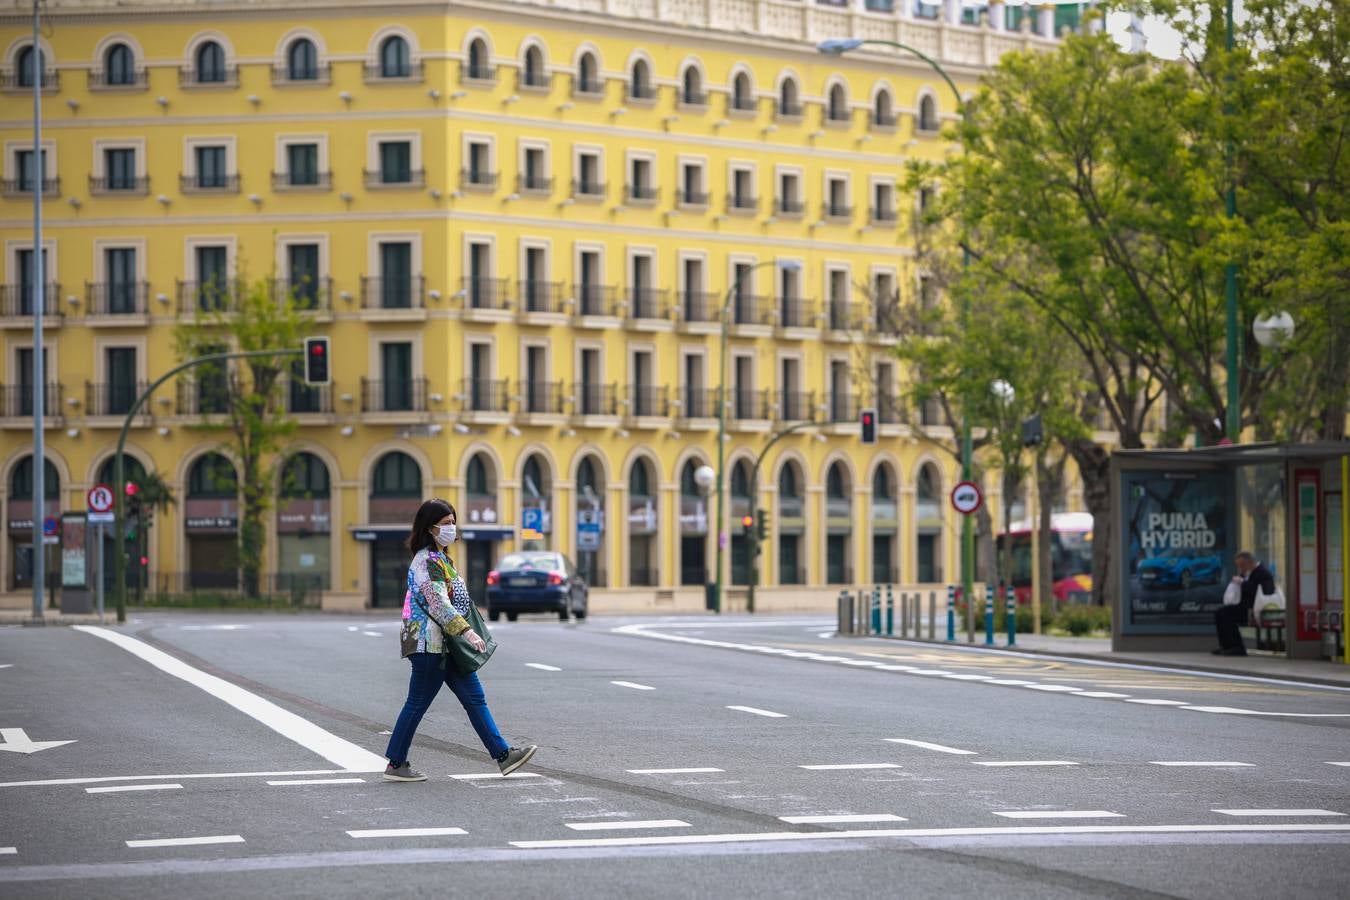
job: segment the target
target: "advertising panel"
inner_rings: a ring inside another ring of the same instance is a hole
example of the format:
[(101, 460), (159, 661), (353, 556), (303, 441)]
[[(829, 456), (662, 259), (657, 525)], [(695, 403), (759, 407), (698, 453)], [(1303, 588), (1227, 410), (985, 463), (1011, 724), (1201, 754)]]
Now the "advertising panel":
[(1127, 553), (1124, 632), (1182, 634), (1213, 632), (1215, 612), (1220, 606), (1228, 579), (1234, 572), (1233, 516), (1234, 508), (1231, 476), (1220, 472), (1186, 471), (1178, 472), (1125, 472), (1124, 540)]

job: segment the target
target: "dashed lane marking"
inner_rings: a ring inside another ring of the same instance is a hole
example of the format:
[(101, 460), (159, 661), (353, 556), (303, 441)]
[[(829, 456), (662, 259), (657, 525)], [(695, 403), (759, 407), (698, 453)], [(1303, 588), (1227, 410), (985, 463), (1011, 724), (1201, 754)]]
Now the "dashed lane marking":
[(625, 821), (579, 822), (564, 823), (567, 828), (579, 831), (616, 830), (625, 829), (654, 829), (692, 827), (690, 823), (674, 819), (659, 820)]
[(0, 847), (0, 855), (13, 855), (17, 854), (17, 847)]
[(1131, 695), (1121, 693), (1106, 691), (1081, 691), (1075, 696), (1103, 699), (1126, 699)]
[(356, 632), (360, 630), (358, 626), (347, 626), (347, 632)]
[(543, 671), (555, 672), (562, 671), (562, 669), (558, 667), (540, 663), (531, 662), (524, 665), (524, 666)]
[(831, 764), (799, 765), (798, 767), (805, 770), (824, 771), (863, 770), (894, 769), (902, 768), (898, 765), (893, 763), (857, 763), (855, 764)]
[(1270, 712), (1220, 706), (1208, 706), (1184, 705), (1182, 709), (1211, 713), (1237, 715), (1306, 718), (1350, 718), (1350, 713), (1343, 714), (1329, 713), (1311, 713), (1278, 711)]
[(483, 773), (451, 774), (449, 777), (456, 780), (480, 780), (527, 779), (542, 778), (543, 776), (537, 773), (521, 773), (517, 772), (506, 775), (502, 775), (498, 773)]
[(1228, 768), (1255, 767), (1253, 763), (1230, 761), (1150, 761), (1148, 764), (1166, 767), (1180, 767), (1201, 768), (1205, 767)]
[(9, 782), (0, 783), (0, 788), (23, 787), (57, 786), (132, 781), (149, 781), (195, 779), (219, 779), (314, 775), (334, 775), (349, 774), (353, 770), (343, 769), (303, 770), (239, 772), (217, 773), (83, 777)]
[(887, 822), (903, 822), (908, 820), (893, 814), (845, 814), (841, 815), (817, 815), (779, 816), (779, 820), (789, 824), (839, 824)]
[(1059, 760), (1034, 760), (1026, 761), (1018, 760), (1016, 761), (974, 761), (973, 764), (988, 767), (1030, 767), (1053, 766), (1078, 766), (1079, 762)]
[(366, 783), (364, 779), (360, 778), (332, 778), (328, 779), (302, 779), (280, 780), (270, 780), (266, 782), (270, 786), (291, 786), (325, 784), (362, 784)]
[(1049, 684), (1037, 684), (1033, 685), (1028, 685), (1027, 689), (1045, 692), (1060, 693), (1078, 693), (1082, 690), (1076, 687), (1063, 685)]
[(788, 718), (786, 714), (771, 711), (747, 706), (733, 705), (728, 705), (727, 709), (744, 712), (759, 716), (773, 718)]
[(1214, 809), (1213, 812), (1229, 816), (1239, 817), (1345, 817), (1345, 813), (1320, 809)]
[(1326, 763), (1329, 765), (1341, 767), (1350, 767), (1350, 761), (1330, 761)]
[(182, 790), (184, 785), (176, 783), (157, 783), (153, 784), (125, 785), (90, 787), (84, 789), (87, 794), (102, 794), (122, 792), (135, 792), (165, 790)]
[(145, 848), (206, 845), (244, 843), (244, 838), (239, 835), (219, 835), (194, 837), (138, 840), (128, 840), (125, 844), (130, 848)]
[(647, 685), (625, 681), (617, 680), (619, 681), (611, 681), (610, 683), (617, 686), (638, 690), (648, 691), (656, 689), (654, 687)]
[(1189, 705), (1184, 701), (1179, 701), (1167, 699), (1151, 699), (1147, 698), (1143, 699), (1131, 698), (1133, 699), (1127, 699), (1123, 702), (1134, 704), (1154, 706), (1165, 706), (1176, 707)]
[(624, 770), (631, 774), (691, 774), (714, 773), (721, 773), (726, 771), (720, 768), (710, 767), (687, 767), (683, 768), (659, 768)]
[(885, 741), (938, 752), (956, 755), (977, 755), (975, 751), (968, 750), (912, 739), (906, 739), (890, 738)]
[(430, 827), (426, 828), (404, 828), (380, 829), (350, 830), (346, 832), (351, 838), (358, 839), (417, 837), (450, 836), (467, 835), (467, 830), (457, 827)]
[(368, 630), (362, 632), (362, 634), (366, 636), (378, 637), (382, 637), (384, 635), (380, 632)]
[(993, 815), (1005, 818), (1021, 820), (1044, 819), (1077, 819), (1100, 818), (1115, 818), (1124, 817), (1121, 813), (1103, 810), (1061, 810), (1057, 811), (1024, 810), (1020, 811), (994, 811)]

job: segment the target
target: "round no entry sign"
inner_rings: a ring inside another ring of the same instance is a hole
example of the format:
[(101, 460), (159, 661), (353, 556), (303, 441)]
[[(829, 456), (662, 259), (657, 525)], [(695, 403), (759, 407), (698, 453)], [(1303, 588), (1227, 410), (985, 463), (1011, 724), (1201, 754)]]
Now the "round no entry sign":
[(114, 504), (114, 496), (110, 487), (103, 484), (98, 484), (89, 489), (87, 496), (87, 507), (91, 512), (102, 513), (112, 511)]
[(953, 508), (965, 515), (971, 514), (978, 510), (982, 502), (982, 494), (977, 484), (967, 481), (958, 482), (953, 488), (950, 497)]

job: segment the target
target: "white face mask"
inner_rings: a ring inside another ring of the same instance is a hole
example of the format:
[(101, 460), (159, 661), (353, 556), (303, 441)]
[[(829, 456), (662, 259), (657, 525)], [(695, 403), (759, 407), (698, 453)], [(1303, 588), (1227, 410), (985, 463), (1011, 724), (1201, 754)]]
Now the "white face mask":
[(435, 530), (438, 543), (442, 546), (449, 546), (456, 542), (457, 534), (457, 529), (455, 524), (449, 524), (445, 525), (437, 526)]

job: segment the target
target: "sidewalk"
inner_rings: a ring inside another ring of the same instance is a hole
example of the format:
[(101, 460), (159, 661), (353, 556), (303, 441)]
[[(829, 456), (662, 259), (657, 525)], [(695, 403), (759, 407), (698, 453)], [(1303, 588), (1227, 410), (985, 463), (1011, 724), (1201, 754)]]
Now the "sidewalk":
[[(97, 613), (77, 614), (64, 614), (57, 610), (45, 610), (41, 619), (34, 619), (30, 610), (0, 610), (0, 626), (58, 626), (100, 624), (100, 619)], [(106, 622), (116, 623), (116, 610), (108, 610), (105, 615)]]
[[(1032, 655), (1049, 655), (1079, 659), (1165, 667), (1233, 675), (1290, 680), (1350, 688), (1350, 666), (1329, 660), (1290, 659), (1270, 653), (1250, 651), (1247, 657), (1218, 657), (1202, 652), (1112, 652), (1110, 639), (1103, 637), (1077, 637), (1018, 634), (1014, 648), (1006, 647), (1006, 634), (997, 634), (995, 649)], [(977, 631), (975, 645), (965, 644), (964, 635), (958, 635), (957, 645), (985, 647), (983, 633)], [(946, 641), (922, 642), (950, 646)]]

